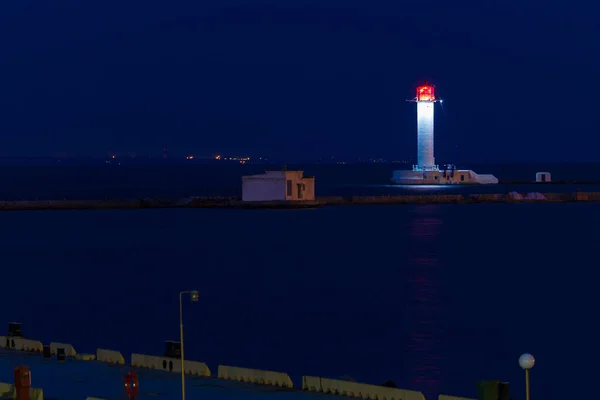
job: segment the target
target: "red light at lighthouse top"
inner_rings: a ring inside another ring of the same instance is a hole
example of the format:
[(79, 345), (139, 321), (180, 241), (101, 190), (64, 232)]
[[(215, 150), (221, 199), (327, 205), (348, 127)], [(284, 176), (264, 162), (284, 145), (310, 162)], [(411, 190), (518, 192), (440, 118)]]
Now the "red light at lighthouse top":
[(417, 93), (416, 100), (419, 101), (435, 101), (434, 86), (427, 83), (424, 83), (424, 84), (418, 87), (417, 88)]

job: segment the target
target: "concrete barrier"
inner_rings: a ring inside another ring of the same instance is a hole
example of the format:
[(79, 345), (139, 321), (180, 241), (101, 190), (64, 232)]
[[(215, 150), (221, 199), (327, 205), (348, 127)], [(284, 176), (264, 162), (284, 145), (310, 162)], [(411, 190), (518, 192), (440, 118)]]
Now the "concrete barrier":
[(33, 340), (16, 337), (0, 337), (0, 347), (5, 348), (23, 351), (38, 352), (43, 352), (43, 346), (41, 342)]
[(543, 193), (544, 197), (549, 201), (560, 202), (567, 202), (576, 201), (577, 199), (576, 193)]
[(96, 354), (96, 359), (99, 361), (117, 364), (125, 364), (124, 358), (120, 352), (112, 350), (102, 349), (98, 348)]
[(293, 384), (288, 374), (285, 373), (245, 368), (231, 366), (219, 365), (218, 368), (218, 378), (223, 379), (229, 379), (241, 382), (245, 382), (265, 385), (269, 385), (282, 387), (293, 388)]
[(26, 201), (0, 201), (0, 210), (35, 210), (60, 209), (64, 210), (83, 209), (130, 209), (141, 208), (141, 201), (137, 200), (28, 200)]
[(596, 202), (600, 201), (600, 192), (589, 192), (587, 193), (588, 201), (592, 201)]
[(346, 203), (346, 199), (344, 197), (340, 196), (317, 196), (316, 199), (320, 204), (331, 205), (338, 205)]
[(347, 381), (308, 376), (303, 376), (303, 380), (302, 389), (307, 391), (320, 392), (337, 395), (374, 400), (425, 400), (424, 396), (421, 392), (359, 383)]
[(500, 202), (505, 201), (505, 195), (503, 194), (472, 194), (468, 196), (468, 201), (473, 202)]
[(410, 195), (388, 196), (352, 196), (350, 203), (355, 204), (428, 204), (451, 203), (459, 203), (464, 202), (464, 198), (460, 193), (455, 195)]
[(76, 357), (77, 355), (76, 351), (75, 350), (71, 344), (61, 343), (55, 342), (51, 342), (50, 344), (51, 354), (56, 356), (57, 352), (58, 347), (59, 348), (63, 348), (65, 352), (65, 356), (70, 357)]
[(13, 384), (6, 383), (0, 382), (0, 398), (7, 397), (11, 398), (10, 397), (14, 398), (16, 395), (14, 392), (14, 388)]
[[(136, 367), (147, 368), (155, 370), (160, 370), (181, 373), (181, 360), (176, 358), (162, 357), (133, 353), (131, 357), (131, 366)], [(199, 376), (210, 376), (211, 372), (206, 364), (201, 362), (185, 360), (184, 363), (185, 373), (187, 374)]]
[(575, 200), (577, 201), (596, 202), (600, 201), (600, 193), (598, 192), (576, 192), (575, 195)]
[[(0, 398), (9, 398), (16, 399), (16, 392), (15, 388), (13, 384), (5, 383), (0, 382)], [(30, 396), (30, 400), (43, 400), (44, 396), (43, 395), (43, 390), (39, 388), (30, 388), (29, 391)]]
[(466, 398), (453, 396), (443, 395), (439, 395), (438, 398), (438, 400), (476, 400), (474, 399)]
[(40, 388), (30, 388), (30, 400), (42, 400), (44, 399), (43, 390)]

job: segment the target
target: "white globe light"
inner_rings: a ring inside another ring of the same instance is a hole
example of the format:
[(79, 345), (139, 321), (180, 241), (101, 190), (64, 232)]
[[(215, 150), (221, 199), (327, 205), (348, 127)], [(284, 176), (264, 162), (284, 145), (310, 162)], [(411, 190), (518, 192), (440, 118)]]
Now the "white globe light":
[(526, 353), (519, 357), (519, 364), (521, 368), (526, 370), (530, 369), (534, 366), (535, 362), (535, 358), (530, 354)]

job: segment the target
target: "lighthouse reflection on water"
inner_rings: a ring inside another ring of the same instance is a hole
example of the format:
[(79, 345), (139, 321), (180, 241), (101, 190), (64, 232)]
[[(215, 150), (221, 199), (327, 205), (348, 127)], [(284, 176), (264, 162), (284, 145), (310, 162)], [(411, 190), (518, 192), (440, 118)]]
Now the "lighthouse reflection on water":
[(443, 315), (443, 304), (440, 284), (442, 266), (435, 253), (436, 245), (442, 226), (442, 220), (437, 216), (441, 209), (436, 205), (415, 207), (410, 229), (409, 239), (413, 255), (408, 261), (409, 289), (406, 319), (409, 343), (406, 350), (406, 357), (409, 367), (408, 373), (412, 387), (423, 392), (426, 398), (436, 398), (439, 393), (442, 374), (443, 356), (442, 339), (444, 334)]

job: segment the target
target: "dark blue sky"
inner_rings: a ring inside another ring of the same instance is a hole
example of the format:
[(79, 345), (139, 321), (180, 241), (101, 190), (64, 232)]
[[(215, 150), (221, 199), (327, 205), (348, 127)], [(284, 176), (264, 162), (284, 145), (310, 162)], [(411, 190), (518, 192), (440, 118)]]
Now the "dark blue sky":
[(424, 79), (430, 80), (444, 99), (445, 117), (438, 106), (436, 118), (436, 161), (599, 161), (600, 69), (600, 7), (597, 2), (520, 0), (508, 1), (298, 0), (138, 1), (13, 0), (0, 2), (0, 73), (0, 156), (37, 156), (67, 153), (74, 155), (101, 155), (117, 151), (158, 152), (165, 146), (174, 152), (208, 154), (212, 152), (316, 157), (323, 156), (408, 158), (416, 154), (416, 108), (404, 99), (414, 96), (414, 87)]

